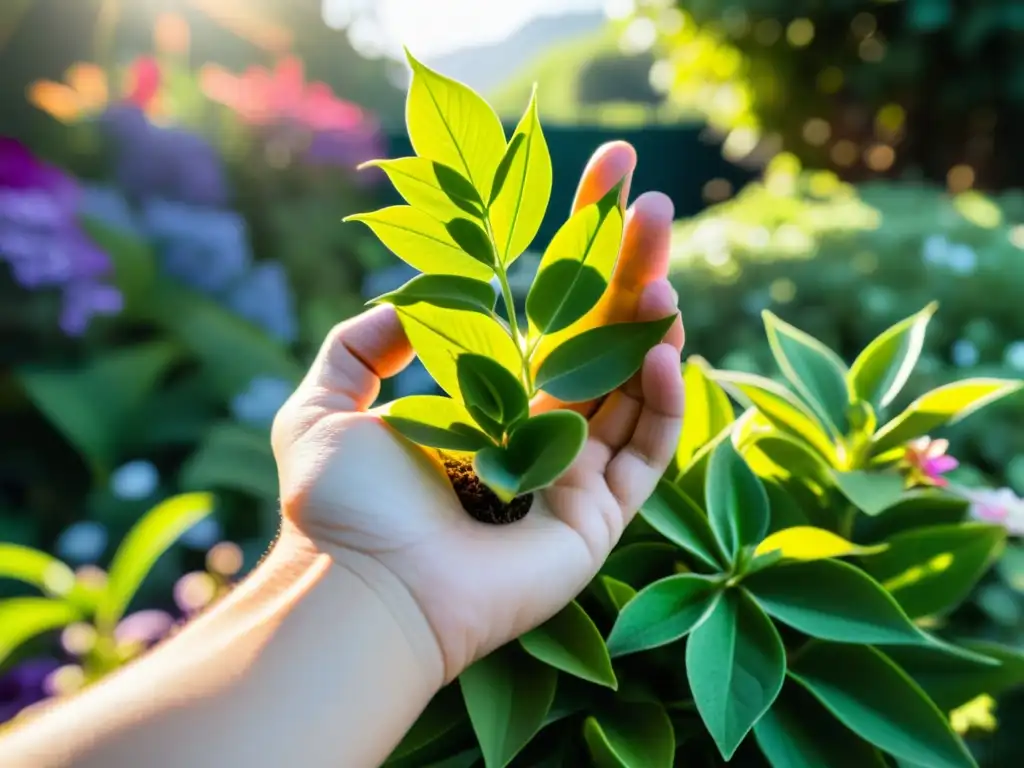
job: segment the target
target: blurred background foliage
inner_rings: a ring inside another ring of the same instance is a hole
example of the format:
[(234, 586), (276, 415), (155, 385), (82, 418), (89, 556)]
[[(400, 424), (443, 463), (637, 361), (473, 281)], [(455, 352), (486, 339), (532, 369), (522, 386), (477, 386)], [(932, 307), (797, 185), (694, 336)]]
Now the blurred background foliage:
[[(426, 63), (484, 92), (510, 127), (516, 123), (535, 81), (555, 171), (552, 205), (536, 247), (542, 247), (570, 206), (579, 172), (600, 142), (625, 137), (639, 150), (633, 190), (663, 189), (677, 205), (673, 268), (688, 330), (688, 350), (723, 368), (772, 372), (759, 315), (766, 308), (820, 338), (849, 360), (882, 329), (935, 299), (941, 302), (907, 398), (956, 376), (1024, 376), (1024, 154), (1016, 147), (1024, 119), (1024, 0), (564, 0), (513, 4), (449, 0), (434, 7), (396, 0), (4, 0), (0, 13), (0, 294), (0, 522), (0, 539), (58, 555), (85, 579), (102, 579), (121, 540), (147, 510), (176, 493), (213, 490), (217, 506), (161, 556), (131, 603), (133, 612), (162, 611), (164, 629), (201, 606), (257, 562), (277, 529), (277, 477), (268, 445), (269, 424), (331, 326), (359, 311), (365, 299), (403, 283), (411, 273), (358, 227), (342, 227), (342, 216), (397, 201), (377, 172), (354, 170), (366, 158), (410, 154), (402, 123), (406, 76), (399, 45), (406, 42)], [(1020, 397), (978, 414), (950, 433), (961, 482), (1003, 489), (1019, 537), (1024, 531), (1024, 404)], [(45, 633), (0, 663), (0, 722), (40, 698), (82, 684), (75, 674), (86, 633), (62, 638)], [(1024, 648), (1024, 548), (1015, 542), (958, 622)], [(980, 747), (991, 765), (1019, 764), (1021, 750), (999, 736)], [(417, 365), (384, 387), (385, 399), (431, 387)], [(0, 580), (0, 599), (29, 593), (14, 581)], [(998, 717), (1024, 717), (1024, 702), (1005, 701)]]

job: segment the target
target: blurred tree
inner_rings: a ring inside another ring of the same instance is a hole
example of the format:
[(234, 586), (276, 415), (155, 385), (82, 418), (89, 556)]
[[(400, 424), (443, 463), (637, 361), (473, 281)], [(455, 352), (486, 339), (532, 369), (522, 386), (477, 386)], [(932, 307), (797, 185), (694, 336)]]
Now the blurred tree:
[(615, 53), (606, 53), (584, 63), (578, 73), (576, 84), (578, 102), (582, 105), (593, 105), (611, 102), (623, 102), (657, 106), (663, 99), (663, 95), (654, 91), (650, 84), (649, 74), (655, 58), (649, 53), (630, 55)]

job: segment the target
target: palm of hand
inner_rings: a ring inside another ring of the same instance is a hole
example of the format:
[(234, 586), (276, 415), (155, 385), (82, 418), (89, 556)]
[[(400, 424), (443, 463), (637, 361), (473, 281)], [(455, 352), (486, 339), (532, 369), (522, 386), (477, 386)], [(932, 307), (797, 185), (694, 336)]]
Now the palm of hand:
[[(381, 308), (341, 325), (328, 339), (309, 375), (275, 421), (273, 441), (278, 462), (285, 513), (309, 539), (342, 560), (358, 557), (396, 578), (411, 596), (436, 636), (449, 680), (475, 660), (547, 619), (575, 597), (596, 573), (640, 503), (649, 495), (673, 452), (680, 425), (682, 398), (678, 361), (683, 331), (677, 322), (665, 343), (652, 349), (636, 379), (607, 398), (591, 416), (588, 443), (571, 469), (552, 487), (536, 496), (528, 516), (512, 526), (491, 526), (475, 521), (464, 511), (436, 457), (395, 434), (369, 407), (378, 394), (380, 378), (393, 375), (408, 364), (412, 354), (393, 310)], [(675, 310), (675, 297), (663, 277), (671, 210), (659, 196), (639, 199), (627, 226), (619, 272), (619, 291), (611, 290), (605, 316), (618, 320), (661, 318)], [(546, 398), (532, 404), (535, 412), (560, 405)], [(602, 169), (599, 157), (589, 172), (597, 177)], [(579, 406), (590, 416), (597, 404)]]

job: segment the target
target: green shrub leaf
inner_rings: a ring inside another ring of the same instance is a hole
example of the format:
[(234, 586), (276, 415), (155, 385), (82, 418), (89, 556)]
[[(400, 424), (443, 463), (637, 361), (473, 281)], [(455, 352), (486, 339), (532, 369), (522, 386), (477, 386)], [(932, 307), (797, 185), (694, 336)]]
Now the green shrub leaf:
[(416, 155), (448, 165), (469, 180), (483, 200), (488, 200), (495, 172), (506, 148), (504, 132), (497, 114), (484, 99), (468, 87), (436, 72), (418, 61), (406, 50), (408, 61), (412, 69), (412, 81), (408, 91), (406, 115), (409, 136)]
[(520, 495), (549, 486), (568, 469), (584, 445), (587, 435), (587, 421), (575, 411), (559, 410), (541, 414), (517, 423), (505, 447), (489, 446), (474, 455), (473, 467), (482, 481), (506, 502)]
[(623, 384), (639, 371), (647, 352), (662, 340), (675, 319), (673, 315), (656, 321), (621, 323), (595, 327), (567, 340), (553, 350), (544, 360), (537, 371), (535, 381), (537, 387), (565, 402), (582, 402), (605, 395)]
[(493, 247), (487, 234), (482, 227), (471, 219), (458, 217), (452, 219), (445, 224), (445, 228), (452, 240), (466, 253), (489, 268), (493, 268), (495, 264), (495, 255)]
[(530, 336), (537, 336), (564, 330), (590, 311), (605, 292), (617, 259), (623, 230), (623, 218), (619, 200), (621, 193), (621, 183), (611, 189), (603, 198), (573, 214), (554, 236), (542, 257), (536, 277), (527, 296), (526, 309), (530, 325)]
[(652, 496), (641, 505), (640, 513), (643, 519), (666, 538), (700, 560), (704, 564), (717, 571), (723, 569), (727, 562), (717, 542), (706, 515), (689, 497), (666, 480), (661, 480)]
[(917, 764), (943, 768), (976, 768), (976, 764), (961, 741), (952, 731), (947, 720), (910, 677), (879, 651), (868, 646), (833, 643), (815, 643), (796, 659), (791, 669), (792, 677), (807, 689), (845, 725), (864, 739), (898, 758)]
[(759, 543), (766, 535), (770, 520), (767, 496), (763, 485), (734, 447), (731, 440), (724, 440), (710, 457), (707, 476), (706, 498), (710, 523), (716, 538), (726, 554), (734, 560), (743, 547)]
[(734, 410), (725, 391), (709, 376), (706, 363), (699, 358), (690, 358), (683, 366), (684, 387), (686, 395), (686, 426), (681, 435), (676, 454), (676, 464), (679, 470), (686, 468), (694, 458), (698, 450), (709, 443), (735, 420)]
[(76, 578), (71, 568), (61, 561), (42, 551), (33, 548), (12, 543), (0, 542), (0, 579), (12, 579), (28, 584), (53, 597), (67, 598), (75, 589)]
[(39, 597), (19, 597), (0, 601), (0, 665), (25, 642), (45, 632), (61, 628), (84, 618), (76, 606), (69, 602)]
[(659, 541), (638, 541), (616, 547), (602, 566), (600, 573), (621, 581), (637, 589), (641, 588), (658, 579), (676, 572), (675, 568), (678, 558), (679, 550), (675, 545)]
[(754, 726), (755, 737), (762, 752), (774, 768), (887, 768), (879, 752), (839, 722), (803, 687), (792, 681), (787, 681), (780, 695), (770, 709)]
[(911, 618), (945, 613), (957, 607), (969, 594), (978, 581), (996, 560), (1006, 541), (1006, 531), (1002, 527), (978, 523), (961, 523), (920, 528), (895, 535), (887, 540), (888, 550), (864, 562), (862, 567), (887, 589)]
[(726, 389), (742, 406), (755, 408), (775, 427), (806, 442), (821, 454), (829, 464), (836, 465), (836, 452), (833, 444), (816, 417), (786, 388), (769, 379), (750, 374), (714, 370), (711, 374), (712, 378)]
[(405, 397), (388, 404), (387, 412), (381, 416), (386, 423), (407, 438), (420, 445), (444, 450), (474, 452), (495, 443), (476, 426), (467, 410), (457, 400), (439, 396), (422, 395)]
[(552, 185), (552, 169), (550, 155), (537, 113), (536, 92), (534, 92), (526, 111), (515, 130), (496, 172), (490, 200), (489, 216), (501, 263), (507, 266), (529, 247), (536, 236), (544, 218), (550, 197)]
[(620, 656), (665, 645), (685, 637), (705, 620), (719, 600), (721, 593), (718, 580), (695, 574), (679, 574), (656, 581), (643, 589), (623, 607), (608, 639), (608, 649), (612, 656)]
[(185, 493), (165, 500), (146, 513), (127, 534), (115, 554), (110, 567), (106, 589), (97, 607), (96, 620), (98, 627), (105, 631), (111, 630), (122, 616), (145, 577), (162, 554), (186, 531), (213, 511), (214, 497), (208, 493)]
[(857, 358), (850, 369), (849, 378), (850, 389), (856, 397), (869, 403), (876, 408), (886, 408), (898, 396), (917, 363), (923, 347), (927, 327), (938, 306), (937, 302), (932, 302), (922, 310), (892, 326), (871, 342)]
[(847, 540), (828, 530), (811, 526), (797, 526), (778, 531), (764, 539), (755, 550), (755, 556), (776, 552), (785, 560), (811, 561), (856, 555), (872, 555), (884, 551), (888, 545), (861, 546)]
[(835, 436), (844, 435), (848, 430), (847, 412), (851, 399), (846, 380), (847, 370), (845, 365), (837, 355), (818, 340), (780, 319), (772, 313), (766, 310), (763, 315), (769, 343), (780, 369), (793, 386), (805, 399), (826, 425), (831, 427)]
[(456, 365), (460, 390), (469, 413), (477, 419), (482, 414), (484, 423), (491, 421), (507, 429), (529, 416), (529, 404), (527, 394), (518, 378), (501, 365), (487, 357), (474, 354), (462, 354), (457, 358)]
[(873, 454), (878, 455), (899, 447), (911, 440), (941, 427), (954, 424), (983, 407), (1020, 390), (1024, 382), (990, 378), (976, 378), (959, 381), (934, 389), (916, 400), (902, 413), (880, 429), (873, 438)]
[(775, 626), (756, 603), (740, 590), (728, 590), (706, 620), (693, 631), (687, 643), (686, 654), (687, 675), (695, 703), (723, 758), (728, 761), (753, 726), (770, 707), (782, 688), (786, 670), (785, 650)]
[(698, 449), (688, 466), (682, 469), (676, 478), (675, 486), (684, 493), (700, 507), (704, 501), (706, 487), (707, 471), (711, 455), (724, 441), (732, 439), (735, 425), (740, 422), (734, 422), (713, 438), (710, 442)]
[(831, 477), (839, 491), (855, 506), (867, 515), (876, 516), (889, 509), (899, 502), (903, 496), (906, 485), (903, 477), (894, 472), (869, 472), (857, 470), (846, 472), (832, 471)]
[(490, 283), (472, 278), (453, 275), (426, 274), (416, 276), (399, 288), (374, 299), (372, 303), (387, 303), (397, 306), (406, 306), (423, 302), (442, 308), (477, 312), (488, 315), (493, 313), (497, 296)]
[(438, 384), (452, 397), (462, 400), (457, 371), (457, 358), (464, 353), (478, 354), (492, 359), (514, 374), (521, 369), (521, 356), (518, 348), (505, 329), (496, 319), (473, 312), (441, 308), (422, 303), (395, 308), (408, 338), (424, 366)]
[(614, 613), (618, 614), (639, 593), (631, 585), (607, 575), (599, 575), (597, 582), (607, 598), (609, 605), (614, 609)]
[(555, 695), (557, 673), (554, 668), (533, 658), (514, 643), (505, 646), (473, 664), (458, 677), (472, 725), (484, 757), (486, 768), (504, 768), (534, 736), (546, 719)]
[(368, 226), (386, 247), (402, 260), (419, 271), (425, 273), (459, 275), (486, 281), (494, 275), (492, 268), (469, 253), (453, 239), (445, 224), (425, 212), (409, 206), (391, 206), (373, 212), (350, 215), (343, 220), (361, 222)]
[(667, 714), (660, 704), (652, 702), (628, 702), (602, 707), (598, 713), (587, 718), (584, 723), (583, 734), (596, 768), (672, 768), (676, 746), (674, 730)]
[(426, 213), (441, 221), (447, 221), (466, 212), (479, 219), (483, 213), (483, 204), (476, 189), (465, 177), (453, 168), (423, 157), (405, 157), (396, 159), (374, 160), (362, 164), (357, 168), (378, 167), (385, 172), (397, 191), (409, 205)]
[(393, 752), (385, 765), (408, 765), (411, 759), (419, 758), (418, 762), (421, 766), (425, 758), (435, 757), (439, 747), (443, 747), (458, 726), (466, 721), (466, 713), (458, 685), (447, 685), (436, 694)]
[(184, 464), (178, 477), (182, 490), (195, 491), (231, 490), (248, 494), (274, 503), (279, 497), (278, 472), (266, 429), (252, 428), (228, 421), (213, 425), (208, 429), (195, 453)]
[(556, 615), (540, 626), (520, 637), (520, 643), (529, 654), (559, 670), (596, 684), (616, 689), (618, 684), (604, 640), (592, 619), (577, 602), (573, 601)]

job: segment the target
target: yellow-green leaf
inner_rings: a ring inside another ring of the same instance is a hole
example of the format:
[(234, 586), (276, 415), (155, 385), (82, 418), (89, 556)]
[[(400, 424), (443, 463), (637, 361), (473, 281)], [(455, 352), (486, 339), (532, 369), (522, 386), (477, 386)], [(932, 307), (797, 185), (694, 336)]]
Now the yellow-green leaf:
[(424, 212), (409, 206), (390, 206), (374, 212), (357, 214), (346, 217), (344, 221), (357, 221), (366, 224), (395, 255), (417, 270), (426, 273), (459, 275), (480, 280), (490, 280), (493, 275), (493, 270), (467, 253), (455, 242), (443, 223)]
[(677, 467), (681, 471), (689, 465), (699, 449), (710, 442), (735, 420), (733, 408), (725, 391), (708, 376), (705, 362), (699, 358), (691, 358), (683, 366), (684, 389), (686, 400), (685, 422), (676, 454)]
[(412, 80), (407, 97), (406, 116), (409, 136), (416, 155), (450, 166), (471, 182), (483, 200), (490, 200), (490, 190), (495, 173), (506, 147), (504, 132), (499, 119), (492, 107), (472, 89), (425, 66), (406, 51), (408, 61), (412, 69)]
[(399, 288), (375, 298), (371, 303), (389, 303), (396, 306), (403, 306), (423, 302), (443, 308), (474, 311), (489, 315), (493, 312), (497, 297), (494, 289), (488, 282), (455, 275), (437, 274), (422, 274), (413, 278)]
[(850, 387), (856, 397), (880, 408), (887, 407), (900, 392), (913, 370), (922, 351), (927, 327), (938, 306), (936, 302), (932, 302), (922, 310), (892, 326), (871, 342), (855, 360), (849, 372)]
[(606, 704), (594, 715), (589, 716), (584, 722), (583, 735), (596, 768), (671, 768), (676, 751), (675, 736), (671, 721), (661, 704), (654, 702), (623, 702)]
[(408, 204), (444, 222), (467, 213), (479, 218), (483, 211), (482, 203), (475, 188), (464, 176), (454, 169), (441, 163), (422, 157), (405, 157), (394, 159), (369, 161), (358, 167), (379, 167), (386, 173), (395, 188)]
[(798, 526), (781, 530), (769, 536), (759, 544), (754, 554), (760, 555), (778, 551), (784, 559), (807, 561), (856, 555), (861, 556), (874, 554), (886, 550), (886, 545), (862, 546), (853, 543), (827, 530), (811, 526)]
[(466, 352), (490, 357), (518, 377), (521, 361), (519, 349), (501, 324), (494, 318), (475, 312), (442, 308), (423, 303), (395, 308), (409, 340), (424, 366), (438, 384), (452, 397), (463, 400), (459, 386), (456, 360), (459, 355)]
[(65, 597), (75, 588), (75, 574), (66, 564), (46, 553), (29, 547), (11, 543), (0, 542), (0, 579), (10, 578), (33, 586), (49, 595)]
[(23, 597), (0, 601), (0, 665), (23, 643), (44, 632), (61, 628), (83, 618), (78, 609), (71, 603), (59, 600), (37, 597)]
[(496, 176), (490, 209), (490, 219), (500, 259), (506, 265), (510, 264), (530, 246), (542, 223), (549, 201), (552, 184), (552, 170), (550, 156), (537, 113), (536, 92), (534, 92), (527, 110), (514, 132)]

